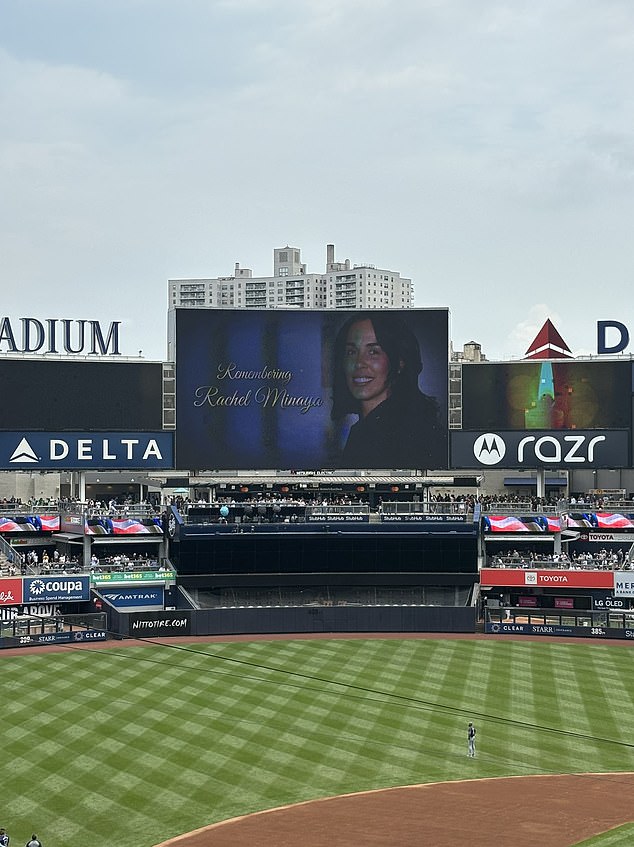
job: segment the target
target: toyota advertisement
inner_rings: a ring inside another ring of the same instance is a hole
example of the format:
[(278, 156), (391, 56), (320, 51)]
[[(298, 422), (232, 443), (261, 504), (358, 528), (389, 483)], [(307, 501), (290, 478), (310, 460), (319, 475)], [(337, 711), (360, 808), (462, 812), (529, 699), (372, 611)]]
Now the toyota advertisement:
[(505, 568), (483, 568), (480, 573), (480, 586), (503, 587), (528, 586), (532, 588), (546, 587), (567, 588), (591, 588), (604, 589), (612, 591), (615, 585), (615, 571), (583, 571), (569, 570), (563, 571), (554, 569), (540, 570), (530, 570)]
[(170, 311), (170, 332), (176, 343), (177, 426), (176, 461), (179, 468), (214, 469), (409, 469), (446, 468), (448, 459), (448, 313), (447, 309), (350, 311), (181, 309)]

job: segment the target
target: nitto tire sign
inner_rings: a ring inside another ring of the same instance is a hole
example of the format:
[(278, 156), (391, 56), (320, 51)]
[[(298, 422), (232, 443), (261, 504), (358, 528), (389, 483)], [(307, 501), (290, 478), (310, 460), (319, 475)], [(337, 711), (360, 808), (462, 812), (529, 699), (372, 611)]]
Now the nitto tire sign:
[(451, 433), (451, 467), (456, 468), (484, 468), (488, 467), (511, 468), (570, 468), (577, 469), (603, 467), (629, 467), (629, 434), (627, 430), (610, 430), (562, 431), (550, 431), (489, 432), (483, 433), (462, 431)]
[(189, 635), (191, 627), (191, 614), (185, 610), (176, 612), (130, 613), (129, 618), (129, 633), (131, 637), (145, 638)]
[(68, 601), (81, 601), (89, 599), (89, 576), (57, 576), (53, 577), (43, 576), (44, 577), (28, 578), (24, 579), (23, 589), (24, 593), (23, 602), (28, 603), (38, 602), (43, 603), (48, 603)]

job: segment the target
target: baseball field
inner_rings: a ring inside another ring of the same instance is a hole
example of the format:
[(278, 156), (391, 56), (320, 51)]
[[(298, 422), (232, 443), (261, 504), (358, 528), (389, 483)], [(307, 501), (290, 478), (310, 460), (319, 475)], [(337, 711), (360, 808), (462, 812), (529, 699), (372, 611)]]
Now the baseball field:
[[(0, 822), (18, 846), (36, 831), (46, 847), (150, 847), (225, 819), (312, 800), (420, 784), (478, 780), (492, 792), (493, 812), (513, 840), (513, 823), (496, 788), (498, 777), (609, 773), (608, 798), (631, 798), (634, 767), (634, 656), (630, 644), (451, 638), (341, 638), (309, 639), (139, 643), (111, 642), (108, 648), (79, 647), (0, 654), (2, 689), (2, 734)], [(587, 829), (593, 839), (560, 842), (613, 847), (634, 842), (634, 800), (618, 812), (616, 829), (592, 818)], [(447, 830), (468, 834), (477, 797), (464, 803), (457, 794), (450, 812), (430, 799), (427, 813), (445, 816)], [(583, 791), (590, 798), (600, 777), (586, 776), (580, 793), (567, 798), (566, 813), (590, 817)], [(477, 758), (467, 758), (466, 729), (469, 720), (477, 727)], [(538, 828), (545, 822), (535, 801), (527, 811)], [(366, 837), (358, 845), (386, 843)], [(296, 843), (306, 843), (305, 833), (298, 832)], [(524, 781), (504, 780), (504, 784), (525, 785)], [(460, 843), (456, 835), (442, 843)]]

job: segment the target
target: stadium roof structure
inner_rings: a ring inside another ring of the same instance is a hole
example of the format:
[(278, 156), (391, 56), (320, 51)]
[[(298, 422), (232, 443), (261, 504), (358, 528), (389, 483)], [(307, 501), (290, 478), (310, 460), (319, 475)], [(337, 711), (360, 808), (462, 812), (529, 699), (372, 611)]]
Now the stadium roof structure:
[(569, 358), (574, 358), (574, 357), (568, 346), (552, 323), (548, 318), (527, 350), (524, 358), (534, 360)]

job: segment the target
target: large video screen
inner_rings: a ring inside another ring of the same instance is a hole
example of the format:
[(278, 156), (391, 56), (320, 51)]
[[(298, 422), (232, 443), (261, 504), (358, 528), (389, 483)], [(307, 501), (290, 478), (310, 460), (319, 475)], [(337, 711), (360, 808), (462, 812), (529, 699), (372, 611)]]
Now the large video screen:
[(467, 365), (462, 368), (462, 425), (464, 430), (496, 431), (501, 430), (564, 430), (629, 429), (631, 421), (631, 368), (629, 362), (577, 361), (542, 361)]
[(3, 401), (0, 405), (0, 430), (14, 431), (33, 430), (57, 432), (64, 430), (84, 431), (89, 430), (158, 431), (162, 429), (162, 364), (148, 362), (53, 360), (0, 358), (0, 391)]
[(206, 470), (219, 469), (443, 469), (448, 462), (447, 388), (448, 370), (448, 310), (327, 311), (177, 309), (175, 314), (177, 404), (176, 463), (179, 468)]

